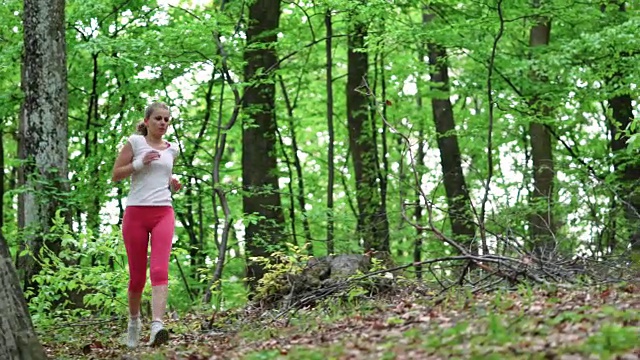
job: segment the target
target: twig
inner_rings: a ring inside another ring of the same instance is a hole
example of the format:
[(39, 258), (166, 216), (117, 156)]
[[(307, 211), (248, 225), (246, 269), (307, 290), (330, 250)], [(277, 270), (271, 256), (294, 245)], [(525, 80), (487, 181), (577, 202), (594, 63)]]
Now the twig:
[(194, 300), (194, 296), (192, 291), (189, 285), (186, 277), (182, 269), (182, 267), (179, 260), (175, 254), (173, 254), (173, 257), (178, 267), (182, 279), (186, 289), (191, 301), (193, 302)]
[(490, 190), (491, 182), (493, 175), (493, 155), (492, 157), (493, 141), (494, 112), (495, 102), (493, 96), (492, 80), (498, 43), (504, 33), (505, 22), (504, 20), (502, 8), (502, 0), (498, 0), (497, 5), (497, 10), (500, 22), (498, 33), (495, 36), (489, 61), (489, 65), (487, 79), (487, 86), (489, 122), (487, 144), (487, 177), (484, 189), (484, 194), (481, 205), (479, 224), (480, 226), (480, 234), (484, 253), (488, 252), (485, 226), (486, 206)]

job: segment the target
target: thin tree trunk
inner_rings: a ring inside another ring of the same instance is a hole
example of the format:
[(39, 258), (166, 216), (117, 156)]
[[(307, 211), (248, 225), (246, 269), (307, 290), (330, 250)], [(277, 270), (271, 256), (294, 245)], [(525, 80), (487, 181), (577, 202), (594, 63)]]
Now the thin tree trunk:
[[(204, 217), (205, 211), (204, 204), (205, 196), (197, 196), (197, 212), (196, 214), (198, 223), (197, 228), (198, 240), (198, 249), (203, 250), (205, 249), (205, 244), (206, 232), (205, 227), (206, 225)], [(204, 250), (198, 254), (198, 261), (196, 261), (196, 266), (198, 267), (204, 263), (202, 254), (203, 256)], [(197, 185), (197, 190), (199, 194), (204, 194), (203, 188), (199, 180), (194, 181)], [(215, 232), (213, 236), (214, 242), (218, 246), (217, 233), (217, 226), (218, 222), (216, 220)], [(218, 220), (217, 208), (214, 202), (214, 209), (215, 213), (214, 218)]]
[[(25, 161), (20, 170), (20, 184), (25, 186), (28, 190), (20, 194), (19, 201), (19, 226), (25, 233), (26, 245), (34, 256), (29, 255), (19, 258), (17, 268), (24, 270), (24, 282), (26, 288), (37, 288), (37, 284), (32, 281), (33, 276), (41, 271), (41, 263), (35, 260), (45, 242), (47, 233), (58, 210), (67, 208), (63, 205), (64, 197), (68, 193), (67, 168), (68, 157), (67, 148), (68, 101), (65, 38), (65, 2), (61, 0), (24, 0), (24, 57), (22, 77), (22, 85), (25, 95), (21, 112), (19, 150), (20, 158)], [(45, 245), (55, 253), (60, 252), (60, 240), (47, 240)], [(70, 223), (69, 214), (63, 212), (66, 221)], [(42, 180), (47, 183), (44, 187)]]
[[(388, 152), (386, 141), (387, 125), (385, 121), (387, 117), (386, 96), (386, 89), (384, 75), (384, 64), (383, 49), (379, 49), (375, 54), (373, 64), (373, 76), (372, 87), (369, 89), (362, 89), (368, 91), (371, 127), (370, 127), (373, 144), (373, 148), (377, 150), (373, 152), (376, 165), (376, 175), (379, 182), (381, 210), (386, 211), (387, 183), (388, 165), (388, 161), (386, 156)], [(378, 126), (377, 119), (379, 115), (379, 107), (382, 107), (381, 130), (382, 128), (381, 140), (382, 146), (380, 150), (383, 155), (381, 161), (378, 151)], [(381, 93), (381, 101), (378, 100), (378, 81), (380, 81)], [(382, 162), (382, 170), (380, 165)]]
[(3, 227), (4, 225), (4, 205), (5, 183), (5, 171), (4, 152), (5, 154), (4, 147), (4, 125), (0, 130), (0, 190), (0, 241), (4, 241)]
[[(555, 174), (553, 156), (553, 145), (550, 133), (545, 123), (552, 114), (551, 107), (535, 93), (530, 104), (541, 118), (537, 121), (531, 121), (529, 127), (533, 168), (533, 182), (532, 202), (537, 209), (530, 219), (530, 232), (533, 252), (539, 257), (549, 257), (555, 248), (555, 225), (553, 217), (554, 180)], [(536, 24), (530, 29), (530, 47), (535, 50), (535, 48), (548, 45), (550, 36), (550, 20), (541, 17), (536, 19)], [(533, 72), (532, 77), (537, 82), (547, 82), (546, 78)], [(534, 9), (540, 6), (540, 0), (534, 0)]]
[[(389, 152), (387, 141), (388, 131), (388, 126), (387, 122), (388, 118), (388, 104), (390, 103), (387, 97), (385, 65), (384, 49), (380, 49), (380, 63), (381, 97), (382, 113), (383, 119), (381, 126), (382, 130), (381, 134), (382, 170), (379, 174), (381, 198), (381, 208), (386, 213), (387, 205), (388, 182), (389, 166), (388, 158)], [(374, 137), (377, 133), (377, 127), (374, 122)]]
[[(298, 243), (297, 237), (296, 214), (295, 207), (296, 209), (296, 200), (300, 201), (303, 209), (305, 201), (300, 199), (299, 196), (294, 195), (293, 182), (291, 180), (286, 184), (289, 191), (289, 197), (291, 200), (289, 204), (289, 214), (291, 230), (291, 234), (290, 236), (291, 240), (294, 244)], [(282, 151), (283, 161), (287, 167), (287, 172), (286, 176), (290, 179), (294, 177), (290, 159), (286, 151), (286, 147), (281, 134), (278, 129), (278, 125), (276, 123), (276, 134)], [(291, 120), (293, 114), (293, 109), (289, 103), (288, 96), (284, 95), (286, 105), (290, 115), (289, 116)], [(283, 93), (287, 92), (280, 78)], [(294, 148), (291, 152), (297, 152), (297, 146), (293, 146)], [(310, 238), (309, 236), (305, 242)]]
[[(249, 25), (247, 31), (247, 47), (244, 53), (245, 66), (244, 78), (247, 85), (243, 99), (243, 107), (247, 113), (243, 123), (242, 139), (243, 143), (242, 162), (242, 173), (244, 194), (243, 199), (243, 210), (245, 214), (259, 217), (246, 225), (245, 239), (248, 257), (267, 257), (274, 251), (282, 248), (282, 237), (284, 218), (279, 192), (276, 151), (275, 86), (273, 70), (278, 64), (274, 47), (277, 40), (276, 31), (279, 25), (280, 9), (280, 0), (258, 0), (249, 6)], [(247, 273), (250, 288), (254, 289), (258, 281), (263, 277), (265, 270), (261, 264), (248, 259)]]
[[(420, 118), (418, 128), (418, 148), (415, 161), (416, 161), (415, 168), (420, 174), (424, 171), (425, 161), (425, 148), (428, 144), (425, 138), (425, 121)], [(421, 193), (420, 189), (422, 185), (421, 180), (423, 176), (417, 176), (418, 181), (415, 185), (415, 197), (416, 205), (414, 212), (415, 224), (422, 224), (424, 207), (421, 203)], [(418, 226), (414, 242), (413, 257), (414, 263), (419, 264), (422, 260), (423, 230)], [(416, 99), (416, 104), (419, 112), (423, 113), (423, 102), (420, 83), (418, 80)], [(416, 279), (422, 279), (423, 270), (421, 265), (416, 265), (415, 268)], [(424, 54), (422, 48), (418, 52), (418, 58), (420, 64), (424, 61)], [(403, 172), (401, 168), (400, 178), (403, 179)], [(419, 73), (419, 79), (422, 79), (422, 73)], [(399, 146), (402, 140), (400, 137), (398, 143)], [(401, 181), (403, 187), (404, 181)], [(404, 164), (404, 157), (402, 161)]]
[[(436, 44), (429, 43), (428, 47), (431, 70), (430, 78), (433, 84), (432, 89), (438, 92), (440, 96), (433, 96), (431, 102), (443, 175), (445, 191), (447, 196), (448, 210), (453, 236), (465, 246), (471, 253), (477, 253), (477, 245), (473, 244), (476, 228), (471, 216), (471, 202), (462, 167), (461, 154), (457, 138), (453, 111), (451, 102), (449, 98), (450, 90), (446, 49)], [(434, 15), (425, 12), (423, 18), (424, 24), (432, 21)]]
[(333, 254), (335, 250), (334, 239), (334, 202), (335, 162), (334, 147), (335, 135), (334, 131), (333, 110), (334, 105), (333, 94), (333, 73), (332, 38), (333, 34), (331, 10), (330, 9), (325, 12), (326, 42), (326, 82), (327, 104), (327, 123), (329, 140), (327, 158), (328, 164), (327, 208), (327, 255)]
[[(93, 69), (92, 76), (92, 90), (89, 99), (85, 129), (85, 160), (89, 159), (96, 148), (97, 142), (97, 131), (93, 130), (94, 125), (98, 120), (98, 92), (99, 66), (98, 60), (99, 58), (99, 53), (92, 53), (92, 60)], [(83, 210), (86, 215), (86, 226), (96, 237), (99, 233), (100, 223), (100, 196), (93, 196), (93, 200), (89, 201), (90, 205), (88, 209), (85, 206)], [(101, 189), (100, 178), (96, 176), (88, 179), (89, 184), (93, 189)], [(80, 218), (77, 223), (81, 223)], [(92, 263), (95, 259), (91, 259)]]
[[(386, 87), (385, 64), (384, 49), (381, 49), (379, 55), (381, 89), (382, 121), (381, 128), (382, 130), (380, 135), (381, 139), (381, 151), (382, 157), (381, 161), (376, 155), (376, 165), (382, 162), (382, 169), (380, 169), (380, 165), (378, 165), (378, 174), (380, 193), (380, 205), (379, 214), (383, 215), (386, 223), (388, 248), (389, 252), (391, 247), (387, 210), (388, 184), (389, 167), (389, 163), (388, 159), (389, 153), (388, 145), (387, 141), (388, 131), (387, 117), (388, 103)], [(374, 120), (372, 129), (374, 138), (377, 138), (378, 128)], [(377, 144), (376, 146), (376, 154), (377, 156)], [(397, 248), (401, 248), (400, 243)]]
[[(302, 215), (303, 230), (305, 239), (306, 250), (309, 255), (313, 255), (314, 250), (311, 233), (311, 228), (306, 208), (306, 204), (303, 171), (301, 161), (298, 155), (299, 148), (295, 128), (294, 113), (295, 105), (289, 98), (284, 80), (279, 74), (278, 79), (285, 102), (288, 118), (288, 126), (290, 130), (291, 148), (293, 159), (293, 164), (295, 168), (297, 181), (297, 195), (294, 196), (292, 180), (288, 184), (291, 195), (291, 200), (290, 216), (294, 239), (294, 243), (297, 243), (295, 225), (295, 206), (294, 197), (297, 201)], [(290, 165), (291, 163), (286, 152), (282, 137), (278, 131), (279, 142), (282, 148), (283, 155), (287, 164), (290, 179), (294, 180)]]
[(348, 38), (348, 67), (347, 90), (347, 108), (350, 145), (355, 175), (358, 210), (358, 237), (363, 243), (365, 251), (372, 250), (389, 253), (389, 228), (387, 216), (381, 205), (381, 198), (380, 189), (377, 182), (379, 167), (377, 160), (375, 142), (373, 137), (374, 131), (371, 127), (372, 122), (368, 118), (368, 95), (367, 73), (368, 69), (368, 55), (366, 51), (359, 51), (365, 48), (365, 38), (367, 34), (366, 24), (357, 21)]
[[(233, 220), (231, 216), (230, 209), (224, 189), (221, 187), (220, 172), (220, 167), (224, 157), (228, 132), (235, 124), (239, 115), (239, 110), (242, 103), (240, 94), (230, 74), (227, 62), (228, 57), (221, 43), (219, 33), (214, 31), (214, 37), (221, 60), (221, 74), (225, 81), (222, 85), (220, 91), (220, 100), (218, 104), (218, 123), (216, 137), (216, 151), (213, 164), (212, 171), (214, 194), (212, 194), (212, 205), (216, 208), (216, 195), (219, 200), (224, 214), (224, 225), (220, 243), (216, 242), (218, 252), (218, 256), (212, 279), (205, 292), (204, 302), (209, 303), (212, 296), (212, 288), (215, 286), (216, 291), (220, 291), (222, 286), (221, 280), (228, 250), (228, 239), (231, 237)], [(222, 126), (222, 118), (224, 102), (225, 86), (228, 83), (234, 96), (235, 104), (228, 123)], [(223, 11), (225, 3), (221, 3), (221, 11)], [(220, 307), (221, 296), (219, 297), (218, 310)]]
[[(424, 138), (424, 121), (420, 120), (418, 135), (418, 150), (416, 156), (416, 169), (419, 171), (423, 171), (425, 164), (425, 153), (424, 149), (427, 144)], [(418, 226), (415, 241), (414, 242), (413, 261), (417, 264), (422, 261), (423, 230)], [(415, 184), (416, 205), (414, 215), (416, 224), (422, 224), (424, 207), (421, 203), (421, 193), (419, 189), (422, 185), (420, 181), (419, 183)], [(423, 107), (422, 97), (418, 88), (418, 94), (416, 94), (416, 100), (418, 109), (422, 111)], [(422, 265), (416, 265), (415, 267), (416, 279), (422, 279)], [(421, 62), (424, 56), (420, 56), (420, 60)], [(422, 175), (416, 178), (421, 179)]]
[[(633, 99), (629, 93), (621, 93), (619, 87), (610, 90), (619, 94), (609, 98), (608, 105), (611, 115), (606, 117), (610, 135), (610, 145), (614, 158), (614, 169), (619, 178), (622, 185), (620, 193), (624, 195), (622, 201), (625, 217), (631, 230), (630, 233), (629, 242), (635, 252), (640, 252), (640, 190), (638, 190), (638, 184), (640, 177), (640, 163), (638, 157), (627, 153), (629, 136), (638, 132), (631, 129), (630, 133), (624, 132), (634, 120), (633, 107)], [(608, 86), (616, 86), (626, 75), (618, 70), (611, 78), (607, 79)], [(626, 2), (622, 1), (618, 5), (618, 12), (626, 12)], [(628, 54), (620, 53), (621, 58), (628, 58)], [(601, 9), (604, 13), (607, 6), (603, 5)], [(614, 245), (611, 250), (616, 250)]]
[[(212, 296), (212, 288), (219, 292), (222, 288), (222, 277), (228, 249), (228, 242), (232, 228), (233, 220), (227, 198), (225, 192), (220, 186), (221, 182), (220, 177), (220, 165), (222, 162), (226, 145), (227, 132), (223, 130), (222, 126), (218, 126), (216, 154), (215, 152), (214, 163), (212, 170), (212, 176), (214, 184), (214, 193), (213, 200), (215, 204), (215, 197), (217, 196), (223, 211), (224, 217), (224, 223), (221, 240), (217, 245), (218, 255), (212, 279), (205, 292), (204, 302), (209, 303)], [(238, 116), (235, 113), (229, 123), (223, 128), (226, 130), (230, 129), (235, 123)], [(221, 118), (218, 119), (219, 125), (221, 125)]]
[[(202, 216), (201, 210), (195, 213), (193, 203), (197, 205), (201, 204), (202, 198), (198, 196), (200, 192), (194, 193), (192, 187), (186, 187), (185, 197), (192, 200), (187, 202), (184, 210), (185, 215), (179, 216), (189, 237), (190, 245), (190, 255), (192, 267), (196, 267), (205, 262), (205, 253), (202, 246), (205, 238), (204, 230), (202, 221), (198, 221), (197, 228), (195, 218)], [(204, 94), (205, 106), (204, 118), (198, 131), (193, 148), (185, 160), (185, 164), (192, 164), (200, 148), (210, 124), (213, 112), (213, 92), (219, 71), (215, 66), (209, 79), (206, 93)], [(218, 237), (217, 228), (219, 221), (215, 199), (213, 197), (213, 207), (215, 227), (213, 234), (216, 244), (218, 244), (217, 235)], [(194, 200), (197, 195), (199, 200)], [(193, 277), (198, 276), (194, 272)]]

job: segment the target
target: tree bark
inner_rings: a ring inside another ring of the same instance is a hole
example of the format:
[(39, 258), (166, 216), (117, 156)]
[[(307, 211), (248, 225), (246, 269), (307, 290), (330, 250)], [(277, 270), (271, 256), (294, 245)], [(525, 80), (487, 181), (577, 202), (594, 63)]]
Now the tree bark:
[(630, 134), (623, 134), (622, 130), (626, 129), (634, 120), (632, 98), (628, 93), (611, 97), (608, 101), (608, 105), (611, 110), (611, 115), (608, 119), (608, 125), (610, 133), (611, 149), (614, 155), (614, 169), (619, 178), (622, 185), (622, 189), (621, 193), (624, 201), (625, 217), (628, 222), (631, 229), (629, 241), (635, 251), (640, 251), (640, 219), (638, 215), (640, 212), (640, 192), (638, 189), (638, 184), (640, 177), (640, 163), (636, 157), (627, 155), (627, 143)]
[(334, 149), (334, 143), (335, 139), (333, 115), (333, 73), (332, 38), (333, 34), (331, 10), (330, 9), (325, 12), (326, 42), (326, 80), (327, 102), (327, 123), (329, 140), (327, 158), (328, 166), (327, 206), (327, 255), (333, 254), (335, 250), (334, 243), (334, 184), (335, 180)]
[(348, 65), (347, 88), (347, 109), (350, 146), (355, 173), (358, 220), (357, 230), (359, 240), (363, 241), (365, 250), (373, 250), (383, 252), (389, 252), (389, 227), (386, 212), (381, 203), (381, 195), (378, 180), (379, 165), (377, 161), (374, 133), (376, 129), (372, 129), (372, 123), (369, 119), (367, 74), (368, 70), (368, 55), (366, 51), (362, 51), (365, 47), (365, 38), (367, 34), (366, 23), (356, 22), (348, 37)]
[(5, 152), (4, 147), (4, 130), (0, 128), (0, 190), (0, 241), (4, 241), (4, 235), (3, 231), (4, 221), (4, 205), (5, 183), (5, 167), (4, 156)]
[[(87, 113), (87, 118), (85, 128), (85, 159), (89, 161), (91, 157), (98, 149), (98, 130), (94, 128), (99, 121), (99, 105), (98, 103), (99, 93), (98, 87), (99, 79), (104, 75), (99, 72), (99, 53), (91, 53), (93, 66), (92, 81), (92, 89), (89, 98), (89, 103)], [(98, 196), (94, 196), (93, 199), (87, 201), (85, 205), (85, 209), (87, 228), (95, 235), (99, 234), (100, 230), (100, 218), (101, 198)], [(98, 176), (88, 178), (88, 185), (95, 189), (102, 189), (105, 185)], [(82, 220), (78, 218), (79, 224)]]
[[(431, 102), (437, 137), (437, 141), (440, 155), (444, 186), (447, 198), (448, 210), (453, 236), (473, 253), (477, 253), (477, 245), (473, 245), (473, 240), (476, 230), (471, 214), (471, 202), (462, 167), (461, 154), (455, 128), (455, 121), (451, 102), (449, 98), (450, 90), (446, 49), (434, 43), (428, 43), (429, 54), (430, 74), (433, 89), (438, 93), (432, 96)], [(424, 13), (423, 22), (427, 23), (433, 19), (434, 14)]]
[[(423, 269), (420, 263), (422, 260), (423, 232), (422, 228), (418, 227), (416, 229), (417, 232), (414, 241), (413, 256), (413, 260), (416, 265), (414, 266), (416, 279), (422, 280), (422, 275)], [(424, 150), (427, 145), (427, 142), (424, 135), (425, 121), (421, 119), (418, 125), (418, 148), (415, 160), (416, 164), (416, 169), (421, 173), (425, 167), (425, 157), (426, 155)], [(421, 176), (417, 176), (418, 180), (415, 186), (415, 198), (416, 206), (414, 210), (415, 224), (421, 224), (423, 220), (423, 215), (424, 207), (421, 202)], [(416, 103), (418, 109), (422, 112), (423, 108), (423, 102), (420, 85), (417, 86)], [(419, 51), (419, 61), (422, 62), (424, 58), (423, 51)], [(401, 165), (400, 176), (402, 180), (404, 171)], [(404, 197), (400, 199), (404, 202)], [(404, 184), (403, 180), (400, 184)]]
[[(640, 191), (638, 187), (640, 179), (640, 162), (637, 156), (629, 155), (627, 151), (629, 137), (638, 131), (624, 132), (634, 120), (633, 107), (633, 100), (630, 94), (630, 90), (622, 90), (621, 86), (628, 88), (628, 84), (619, 85), (626, 76), (621, 71), (617, 71), (607, 80), (607, 84), (612, 87), (611, 92), (615, 94), (608, 99), (608, 107), (611, 113), (607, 117), (607, 123), (610, 134), (610, 145), (614, 158), (614, 168), (621, 184), (621, 192), (623, 196), (625, 216), (630, 228), (629, 242), (635, 252), (640, 252)], [(619, 12), (626, 12), (626, 5), (624, 1), (617, 4)], [(629, 54), (621, 53), (620, 58), (626, 58)], [(604, 4), (602, 10), (606, 10)]]
[(31, 360), (46, 359), (45, 353), (34, 331), (33, 326), (23, 294), (6, 242), (0, 238), (0, 305), (0, 350), (0, 358), (10, 360)]
[[(555, 248), (555, 236), (556, 228), (553, 216), (554, 183), (555, 175), (553, 155), (553, 145), (551, 135), (546, 124), (552, 113), (551, 107), (540, 98), (539, 94), (533, 94), (530, 105), (540, 118), (530, 122), (529, 131), (533, 169), (533, 190), (531, 196), (531, 200), (535, 210), (529, 221), (532, 251), (539, 257), (549, 257)], [(548, 45), (550, 37), (550, 20), (540, 16), (530, 31), (530, 48), (534, 48)], [(542, 83), (547, 82), (546, 77), (533, 72), (531, 76), (533, 81)], [(534, 0), (534, 7), (540, 7), (540, 0)]]
[[(20, 228), (25, 231), (25, 244), (34, 256), (38, 256), (57, 210), (64, 210), (64, 197), (68, 193), (67, 170), (68, 155), (67, 150), (68, 99), (65, 42), (65, 0), (24, 0), (24, 53), (22, 75), (22, 87), (25, 95), (21, 113), (19, 136), (19, 158), (25, 161), (20, 169), (20, 183), (28, 190), (20, 194), (18, 218)], [(25, 287), (36, 287), (31, 278), (40, 271), (41, 265), (30, 255), (19, 258), (17, 267), (24, 271)], [(47, 240), (46, 245), (55, 253), (59, 252), (60, 240)], [(63, 212), (63, 216), (69, 222), (68, 214)]]
[[(267, 257), (274, 251), (281, 248), (284, 217), (279, 192), (276, 150), (275, 76), (273, 70), (278, 65), (274, 46), (277, 40), (276, 31), (279, 25), (280, 9), (280, 0), (258, 0), (249, 7), (249, 24), (247, 32), (247, 47), (244, 53), (245, 66), (244, 77), (248, 84), (244, 90), (243, 107), (246, 113), (243, 122), (242, 142), (243, 140), (242, 169), (243, 187), (245, 191), (243, 198), (243, 212), (249, 216), (258, 216), (258, 220), (247, 223), (245, 237), (248, 257)], [(263, 266), (248, 259), (247, 274), (249, 285), (253, 290), (264, 274)]]

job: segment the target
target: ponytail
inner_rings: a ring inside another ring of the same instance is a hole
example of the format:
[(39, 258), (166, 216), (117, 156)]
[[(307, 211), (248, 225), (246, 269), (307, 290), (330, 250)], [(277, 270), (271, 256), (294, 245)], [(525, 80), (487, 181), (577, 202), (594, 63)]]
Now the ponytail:
[(146, 136), (148, 132), (147, 128), (144, 121), (141, 121), (137, 124), (136, 129), (136, 133), (143, 136)]

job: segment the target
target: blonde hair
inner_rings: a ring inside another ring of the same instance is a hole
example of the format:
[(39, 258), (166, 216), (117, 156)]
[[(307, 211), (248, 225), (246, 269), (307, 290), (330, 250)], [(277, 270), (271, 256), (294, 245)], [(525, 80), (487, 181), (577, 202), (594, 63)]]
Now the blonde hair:
[[(148, 119), (149, 119), (155, 110), (160, 109), (170, 110), (168, 106), (164, 103), (160, 102), (154, 102), (148, 106), (145, 110), (145, 115), (144, 119)], [(141, 135), (146, 136), (148, 132), (147, 128), (145, 124), (144, 120), (139, 122), (136, 127), (136, 132)]]

